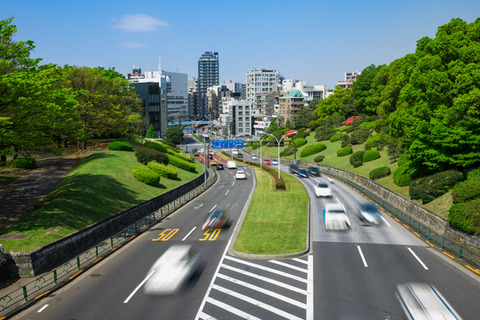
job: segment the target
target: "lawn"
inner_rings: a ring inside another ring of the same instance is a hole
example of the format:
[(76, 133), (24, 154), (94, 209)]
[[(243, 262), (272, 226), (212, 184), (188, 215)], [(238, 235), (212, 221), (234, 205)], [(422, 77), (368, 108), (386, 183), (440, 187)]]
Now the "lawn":
[(134, 152), (118, 151), (99, 151), (91, 154), (83, 159), (79, 165), (45, 198), (37, 203), (38, 209), (29, 215), (21, 219), (15, 224), (1, 231), (0, 235), (8, 233), (23, 234), (31, 235), (23, 240), (1, 240), (7, 251), (26, 252), (67, 235), (133, 206), (189, 181), (203, 173), (203, 165), (196, 163), (197, 173), (192, 173), (172, 166), (178, 173), (178, 180), (170, 180), (162, 177), (158, 186), (150, 186), (136, 180), (131, 174), (133, 167), (144, 166), (137, 162)]

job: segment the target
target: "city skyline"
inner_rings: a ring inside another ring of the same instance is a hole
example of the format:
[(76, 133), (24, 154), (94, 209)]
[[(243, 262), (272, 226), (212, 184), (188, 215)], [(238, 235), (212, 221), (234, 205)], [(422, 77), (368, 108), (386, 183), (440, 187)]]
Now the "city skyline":
[(163, 70), (188, 74), (189, 78), (198, 78), (197, 69), (198, 58), (206, 51), (219, 52), (220, 84), (224, 80), (245, 83), (247, 69), (266, 68), (276, 70), (285, 78), (305, 81), (311, 85), (323, 85), (332, 90), (337, 81), (343, 80), (345, 72), (361, 71), (372, 64), (377, 65), (388, 64), (393, 61), (415, 51), (416, 42), (424, 36), (434, 38), (438, 27), (447, 23), (454, 18), (459, 18), (469, 23), (473, 22), (480, 11), (480, 1), (462, 0), (453, 3), (443, 0), (404, 1), (396, 3), (375, 0), (334, 2), (318, 1), (258, 1), (226, 2), (209, 0), (200, 2), (192, 1), (165, 2), (159, 1), (147, 1), (140, 6), (124, 0), (95, 2), (87, 1), (76, 3), (54, 0), (42, 2), (30, 0), (12, 2), (0, 0), (2, 20), (14, 16), (13, 24), (18, 28), (15, 40), (33, 40), (36, 47), (31, 57), (42, 58), (42, 64), (53, 63), (62, 66), (66, 64), (80, 66), (114, 68), (125, 76), (132, 71), (133, 65), (141, 67), (143, 71), (158, 70), (160, 56)]

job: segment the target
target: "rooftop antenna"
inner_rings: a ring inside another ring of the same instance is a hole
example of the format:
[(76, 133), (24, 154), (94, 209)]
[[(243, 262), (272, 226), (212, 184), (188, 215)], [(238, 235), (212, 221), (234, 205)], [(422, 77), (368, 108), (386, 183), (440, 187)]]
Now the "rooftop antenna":
[(161, 71), (162, 71), (161, 66), (161, 56), (159, 56), (158, 70)]

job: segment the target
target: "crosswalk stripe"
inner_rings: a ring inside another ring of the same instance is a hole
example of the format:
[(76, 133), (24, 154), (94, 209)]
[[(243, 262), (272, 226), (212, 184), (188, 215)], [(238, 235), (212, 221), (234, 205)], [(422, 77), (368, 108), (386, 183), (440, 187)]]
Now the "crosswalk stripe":
[(255, 320), (261, 320), (262, 319), (253, 316), (241, 310), (217, 300), (209, 297), (208, 299), (207, 297), (207, 302), (212, 304), (223, 309), (240, 317), (244, 319)]
[(300, 272), (307, 273), (308, 270), (304, 268), (299, 267), (279, 261), (275, 260), (268, 261), (270, 262), (281, 266), (282, 266), (293, 269), (293, 270), (300, 271)]

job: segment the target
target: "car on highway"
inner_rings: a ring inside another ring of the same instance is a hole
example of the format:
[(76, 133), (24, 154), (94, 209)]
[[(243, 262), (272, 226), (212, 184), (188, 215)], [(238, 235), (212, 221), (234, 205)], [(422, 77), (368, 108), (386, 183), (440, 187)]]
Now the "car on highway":
[(232, 154), (234, 155), (238, 155), (238, 150), (236, 149), (232, 149)]
[(195, 251), (191, 245), (185, 245), (173, 245), (167, 249), (163, 255), (158, 259), (155, 262), (148, 272), (144, 286), (144, 290), (145, 294), (154, 295), (167, 295), (177, 293), (182, 286), (187, 282), (197, 269), (199, 260), (199, 254)]
[(307, 169), (303, 168), (300, 168), (297, 172), (298, 175), (303, 178), (308, 178), (309, 174), (308, 176), (308, 172)]
[(340, 203), (327, 203), (323, 211), (323, 217), (325, 224), (326, 230), (348, 230), (351, 224), (349, 220), (344, 206)]
[(308, 170), (310, 175), (317, 177), (321, 176), (320, 171), (318, 167), (312, 167), (314, 166), (308, 168)]
[(238, 170), (235, 175), (235, 179), (246, 179), (246, 175), (245, 171), (241, 170)]
[(237, 168), (236, 163), (235, 161), (227, 161), (227, 168), (230, 169), (235, 169)]
[(271, 161), (271, 165), (278, 165), (278, 160), (276, 159), (272, 159)]
[(208, 214), (206, 219), (204, 223), (202, 225), (202, 230), (207, 229), (216, 229), (221, 228), (227, 224), (228, 216), (227, 211), (222, 209), (216, 208)]
[(315, 184), (314, 189), (314, 190), (316, 197), (332, 197), (332, 191), (326, 182), (319, 182)]
[(358, 210), (359, 218), (364, 222), (371, 224), (379, 224), (380, 220), (380, 213), (376, 205), (370, 202), (362, 202), (357, 206)]
[(242, 153), (238, 153), (237, 156), (238, 158), (242, 158), (243, 160), (243, 154)]
[(258, 157), (255, 155), (251, 155), (251, 159), (254, 160), (258, 160)]
[(217, 163), (216, 168), (218, 170), (224, 170), (224, 165), (220, 163)]
[(403, 309), (405, 314), (408, 319), (446, 319), (459, 320), (463, 319), (459, 315), (437, 289), (433, 285), (426, 283), (406, 283), (397, 285), (396, 291), (396, 295)]
[(294, 164), (290, 164), (289, 168), (291, 173), (297, 173), (297, 172), (299, 169), (298, 165)]
[(265, 165), (269, 165), (267, 166), (271, 165), (271, 160), (267, 158), (264, 158), (263, 160), (263, 164)]

